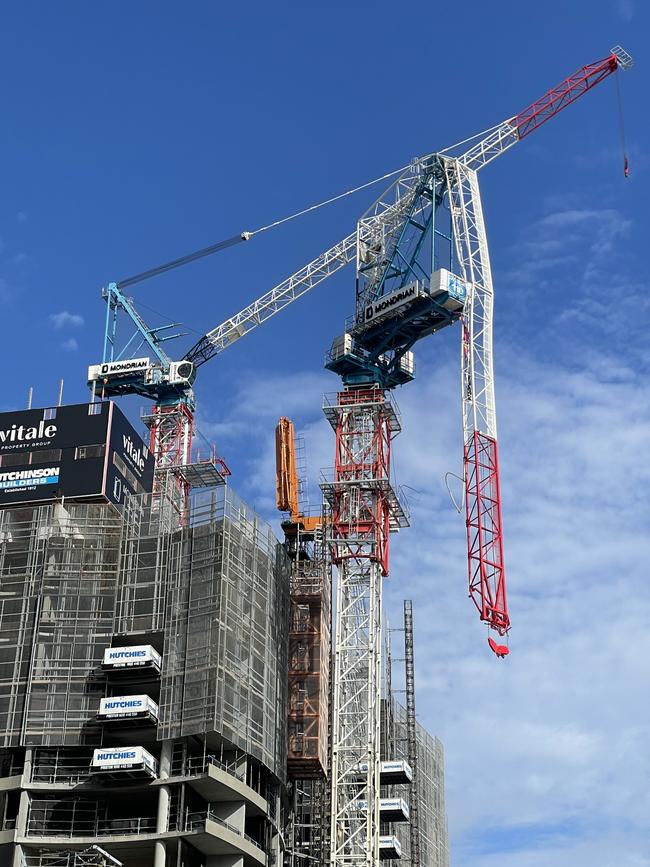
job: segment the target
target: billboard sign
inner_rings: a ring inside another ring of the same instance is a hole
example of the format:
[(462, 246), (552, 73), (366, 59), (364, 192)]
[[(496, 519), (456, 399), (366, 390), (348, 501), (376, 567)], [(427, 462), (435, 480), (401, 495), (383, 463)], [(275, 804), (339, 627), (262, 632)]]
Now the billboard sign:
[(149, 752), (140, 746), (134, 747), (107, 747), (95, 749), (93, 753), (92, 766), (94, 770), (110, 771), (121, 770), (136, 770), (147, 769), (157, 773), (157, 762)]
[(104, 652), (104, 657), (102, 667), (105, 669), (124, 668), (143, 667), (154, 667), (160, 670), (161, 656), (151, 645), (136, 645), (138, 646), (114, 647), (106, 648)]
[(109, 500), (116, 504), (122, 503), (127, 495), (152, 491), (154, 460), (147, 447), (123, 414), (112, 401), (76, 405), (0, 413), (0, 507), (16, 504), (45, 502), (61, 499)]
[(151, 366), (150, 357), (142, 357), (144, 358), (130, 359), (118, 361), (107, 362), (90, 366), (88, 369), (88, 383), (102, 380), (106, 380), (117, 377), (124, 377), (131, 376), (136, 373), (143, 373)]
[(122, 719), (142, 717), (150, 715), (157, 719), (158, 717), (158, 705), (147, 695), (129, 695), (125, 696), (114, 696), (101, 699), (98, 718), (103, 719)]

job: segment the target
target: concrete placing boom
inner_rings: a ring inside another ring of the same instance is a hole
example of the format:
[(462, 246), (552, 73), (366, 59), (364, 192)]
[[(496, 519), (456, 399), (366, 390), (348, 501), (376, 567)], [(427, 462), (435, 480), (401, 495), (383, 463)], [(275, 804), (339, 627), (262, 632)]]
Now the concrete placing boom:
[(278, 422), (275, 433), (276, 461), (276, 506), (280, 512), (289, 512), (290, 521), (282, 523), (286, 534), (290, 534), (291, 524), (305, 534), (312, 534), (323, 526), (323, 515), (311, 516), (306, 516), (301, 513), (299, 502), (299, 482), (296, 459), (295, 430), (293, 422), (285, 417), (281, 417)]

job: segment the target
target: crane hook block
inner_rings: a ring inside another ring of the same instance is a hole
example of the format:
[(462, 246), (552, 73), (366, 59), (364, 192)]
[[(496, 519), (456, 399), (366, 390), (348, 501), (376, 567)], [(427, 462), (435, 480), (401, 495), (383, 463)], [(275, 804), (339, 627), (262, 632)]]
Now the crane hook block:
[(488, 638), (488, 643), (493, 652), (500, 658), (504, 658), (509, 654), (509, 650), (508, 646), (499, 644), (492, 638)]

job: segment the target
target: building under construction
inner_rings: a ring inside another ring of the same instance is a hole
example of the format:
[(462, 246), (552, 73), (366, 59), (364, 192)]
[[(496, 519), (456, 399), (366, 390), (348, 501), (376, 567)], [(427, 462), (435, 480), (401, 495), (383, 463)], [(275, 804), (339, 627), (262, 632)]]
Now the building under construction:
[[(172, 468), (154, 478), (148, 450), (113, 403), (104, 402), (0, 415), (0, 428), (7, 432), (0, 447), (0, 864), (15, 867), (81, 867), (88, 864), (134, 867), (238, 867), (329, 864), (329, 832), (331, 569), (322, 527), (287, 521), (284, 541), (228, 487), (214, 462)], [(417, 788), (409, 789), (408, 739), (402, 709), (386, 695), (391, 747), (400, 769), (402, 814), (387, 813), (381, 858), (410, 861), (408, 804), (419, 803), (420, 865), (448, 866), (440, 745), (417, 726)], [(388, 805), (398, 796), (386, 788)]]

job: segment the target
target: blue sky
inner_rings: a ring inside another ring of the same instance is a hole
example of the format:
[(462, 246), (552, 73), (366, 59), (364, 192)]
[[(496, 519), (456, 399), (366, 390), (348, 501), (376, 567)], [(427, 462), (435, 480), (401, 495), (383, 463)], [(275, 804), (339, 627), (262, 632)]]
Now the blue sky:
[[(623, 180), (615, 86), (611, 79), (482, 173), (481, 182), (496, 288), (495, 356), (513, 652), (504, 664), (493, 658), (466, 595), (464, 528), (449, 502), (443, 475), (460, 467), (457, 331), (432, 337), (417, 348), (418, 379), (397, 394), (406, 425), (393, 453), (400, 483), (410, 486), (414, 526), (396, 539), (386, 596), (390, 618), (398, 621), (404, 595), (415, 599), (419, 717), (447, 747), (447, 796), (454, 867), (641, 867), (650, 866), (647, 728), (649, 503), (648, 268), (648, 73), (643, 51), (650, 28), (650, 8), (639, 0), (595, 0), (445, 4), (333, 3), (324, 4), (19, 3), (0, 11), (0, 73), (3, 107), (0, 170), (0, 314), (4, 328), (2, 410), (24, 405), (30, 384), (40, 405), (52, 404), (63, 376), (66, 402), (86, 399), (85, 369), (101, 358), (103, 321), (100, 286), (343, 191), (511, 116), (580, 65), (599, 59), (618, 41), (637, 57), (637, 67), (621, 80), (632, 178)], [(312, 475), (332, 463), (333, 442), (320, 413), (321, 395), (338, 385), (322, 368), (323, 355), (353, 307), (353, 274), (342, 272), (203, 369), (197, 387), (201, 426), (233, 468), (233, 485), (268, 516), (273, 516), (273, 426), (279, 414), (290, 414), (305, 435)], [(205, 261), (134, 288), (135, 301), (148, 321), (180, 320), (190, 333), (178, 351), (351, 231), (373, 196), (368, 191)]]

